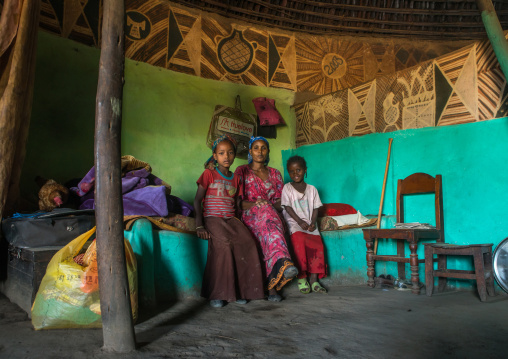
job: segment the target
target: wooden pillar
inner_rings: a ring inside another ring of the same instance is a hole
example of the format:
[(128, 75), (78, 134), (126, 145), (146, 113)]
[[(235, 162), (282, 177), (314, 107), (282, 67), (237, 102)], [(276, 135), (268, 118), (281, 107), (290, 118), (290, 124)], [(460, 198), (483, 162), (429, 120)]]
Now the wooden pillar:
[(95, 149), (96, 187), (95, 200), (96, 208), (98, 268), (104, 345), (104, 350), (118, 352), (128, 352), (134, 350), (136, 345), (132, 316), (124, 246), (123, 225), (123, 208), (121, 188), (121, 119), (124, 65), (124, 0), (103, 0), (103, 10), (102, 35), (98, 85), (96, 103)]
[(481, 13), (482, 19), (490, 42), (504, 75), (507, 80), (508, 78), (508, 43), (504, 36), (503, 30), (501, 26), (491, 0), (476, 0), (477, 5)]

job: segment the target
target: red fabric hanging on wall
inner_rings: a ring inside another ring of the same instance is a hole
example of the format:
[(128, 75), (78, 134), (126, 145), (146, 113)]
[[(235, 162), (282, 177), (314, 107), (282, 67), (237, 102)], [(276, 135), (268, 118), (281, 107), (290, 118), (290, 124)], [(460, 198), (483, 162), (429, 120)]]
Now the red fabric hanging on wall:
[(261, 126), (271, 126), (285, 124), (284, 120), (278, 111), (275, 107), (275, 100), (263, 97), (259, 97), (252, 100), (254, 104), (256, 111), (258, 115)]

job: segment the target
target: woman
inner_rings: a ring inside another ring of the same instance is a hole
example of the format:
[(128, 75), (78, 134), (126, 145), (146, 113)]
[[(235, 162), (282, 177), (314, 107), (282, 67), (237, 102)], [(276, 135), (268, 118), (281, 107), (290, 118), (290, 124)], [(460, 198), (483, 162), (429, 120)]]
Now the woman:
[(269, 300), (278, 302), (283, 299), (277, 293), (284, 285), (297, 275), (298, 271), (291, 260), (287, 245), (284, 236), (284, 223), (280, 214), (282, 210), (281, 203), (281, 194), (283, 186), (282, 176), (278, 170), (267, 166), (269, 159), (269, 142), (263, 137), (251, 137), (249, 145), (248, 165), (239, 166), (234, 173), (242, 178), (243, 189), (240, 193), (242, 216), (242, 220), (259, 241), (263, 254), (268, 282)]

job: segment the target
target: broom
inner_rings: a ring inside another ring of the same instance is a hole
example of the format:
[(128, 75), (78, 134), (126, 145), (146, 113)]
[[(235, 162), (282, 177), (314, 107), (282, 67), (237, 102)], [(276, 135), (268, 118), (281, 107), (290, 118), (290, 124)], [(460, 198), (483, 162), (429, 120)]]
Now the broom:
[[(378, 213), (377, 224), (377, 229), (380, 229), (381, 222), (381, 218), (383, 205), (385, 192), (385, 188), (387, 179), (391, 149), (393, 138), (390, 138), (389, 141), (388, 153), (387, 158), (385, 170), (384, 179), (382, 189), (380, 204)], [(377, 253), (378, 242), (378, 238), (375, 239), (374, 250), (374, 255), (378, 254)]]

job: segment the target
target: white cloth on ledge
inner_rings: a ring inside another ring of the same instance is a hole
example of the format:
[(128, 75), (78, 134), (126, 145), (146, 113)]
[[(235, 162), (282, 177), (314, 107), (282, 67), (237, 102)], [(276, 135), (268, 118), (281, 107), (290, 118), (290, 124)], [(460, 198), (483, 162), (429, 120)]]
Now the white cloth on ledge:
[(358, 210), (356, 214), (352, 214), (339, 216), (330, 216), (336, 221), (337, 221), (338, 226), (341, 227), (347, 225), (361, 225), (369, 221), (369, 219), (361, 214)]

